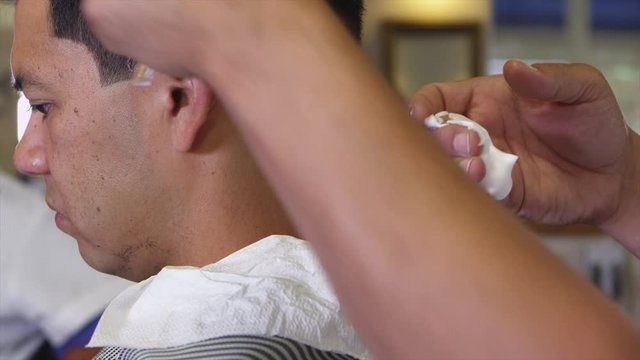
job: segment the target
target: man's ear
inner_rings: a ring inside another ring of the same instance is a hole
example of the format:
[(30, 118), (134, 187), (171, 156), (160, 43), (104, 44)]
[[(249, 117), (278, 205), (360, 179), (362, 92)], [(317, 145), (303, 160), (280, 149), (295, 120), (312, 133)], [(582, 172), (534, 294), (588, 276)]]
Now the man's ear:
[(199, 79), (193, 78), (188, 78), (177, 81), (171, 86), (167, 101), (167, 108), (172, 134), (172, 140), (174, 148), (179, 151), (185, 152), (192, 149), (197, 139), (199, 132), (207, 128), (206, 124), (215, 101), (213, 94), (205, 82)]

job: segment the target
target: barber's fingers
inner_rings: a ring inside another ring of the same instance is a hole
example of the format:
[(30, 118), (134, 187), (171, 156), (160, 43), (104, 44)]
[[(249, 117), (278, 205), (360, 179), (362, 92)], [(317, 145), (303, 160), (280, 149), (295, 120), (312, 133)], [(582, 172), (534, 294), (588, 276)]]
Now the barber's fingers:
[(452, 156), (457, 157), (466, 157), (479, 156), (482, 150), (480, 143), (480, 136), (474, 131), (472, 131), (463, 126), (455, 125), (450, 125), (437, 129), (431, 130), (431, 132), (443, 149)]
[(463, 171), (476, 181), (480, 181), (484, 178), (485, 172), (485, 164), (479, 156), (482, 150), (480, 143), (480, 138), (476, 132), (470, 130), (465, 127), (456, 125), (451, 125), (430, 131), (440, 145), (453, 159)]
[(589, 102), (601, 97), (608, 88), (602, 74), (597, 69), (585, 64), (535, 64), (530, 66), (521, 61), (511, 60), (504, 65), (504, 77), (512, 89), (519, 95), (524, 98), (568, 104), (573, 104)]
[(463, 171), (476, 182), (480, 182), (484, 178), (486, 170), (485, 165), (483, 161), (480, 157), (468, 157), (466, 158), (454, 158), (454, 160)]
[(411, 115), (416, 121), (422, 121), (428, 116), (445, 110), (449, 112), (465, 114), (472, 95), (472, 90), (471, 81), (467, 81), (440, 83), (435, 83), (426, 85), (416, 92), (411, 98), (409, 104)]

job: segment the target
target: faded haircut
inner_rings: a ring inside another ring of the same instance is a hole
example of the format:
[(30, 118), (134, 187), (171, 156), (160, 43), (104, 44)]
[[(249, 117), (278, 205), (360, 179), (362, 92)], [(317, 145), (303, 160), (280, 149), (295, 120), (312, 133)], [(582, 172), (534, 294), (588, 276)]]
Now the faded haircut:
[[(91, 31), (80, 10), (80, 0), (50, 0), (51, 8), (51, 18), (54, 36), (58, 38), (71, 40), (85, 45), (92, 55), (97, 65), (102, 85), (108, 85), (131, 78), (135, 63), (133, 59), (116, 54), (106, 49)], [(326, 0), (345, 26), (357, 41), (361, 40), (363, 8), (363, 0)]]

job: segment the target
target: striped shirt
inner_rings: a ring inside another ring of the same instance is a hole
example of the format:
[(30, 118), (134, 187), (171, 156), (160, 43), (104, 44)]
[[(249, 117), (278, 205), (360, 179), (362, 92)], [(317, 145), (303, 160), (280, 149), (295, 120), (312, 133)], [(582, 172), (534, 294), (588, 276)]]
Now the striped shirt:
[(349, 355), (322, 350), (282, 337), (272, 337), (245, 335), (226, 336), (170, 348), (152, 349), (132, 349), (116, 347), (106, 347), (95, 356), (94, 360), (189, 360), (201, 359), (224, 360), (296, 360), (300, 359), (309, 360), (352, 360), (357, 359)]

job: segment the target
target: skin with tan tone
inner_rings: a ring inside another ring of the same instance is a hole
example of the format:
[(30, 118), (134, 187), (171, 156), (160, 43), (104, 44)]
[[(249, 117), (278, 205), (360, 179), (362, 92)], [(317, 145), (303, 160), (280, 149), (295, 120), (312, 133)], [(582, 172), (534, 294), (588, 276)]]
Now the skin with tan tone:
[(61, 360), (88, 360), (93, 358), (102, 348), (72, 348), (61, 356)]
[[(413, 96), (411, 103), (414, 118), (420, 121), (430, 114), (444, 110), (467, 114), (490, 130), (493, 139), (501, 148), (520, 156), (513, 174), (515, 187), (505, 203), (518, 215), (539, 223), (556, 225), (582, 223), (594, 225), (613, 236), (633, 253), (640, 258), (640, 136), (627, 127), (612, 90), (601, 73), (592, 67), (584, 64), (539, 64), (532, 67), (517, 61), (510, 61), (505, 65), (504, 76), (483, 77), (457, 82), (427, 85)], [(477, 157), (480, 151), (477, 135), (455, 125), (435, 131), (436, 137), (444, 147), (475, 180), (482, 179), (485, 164)]]
[(24, 92), (34, 109), (23, 139), (17, 146), (14, 159), (17, 168), (25, 174), (43, 175), (47, 186), (46, 201), (56, 212), (56, 224), (65, 232), (77, 239), (81, 255), (93, 268), (138, 282), (154, 274), (167, 265), (205, 266), (266, 236), (276, 233), (293, 234), (288, 221), (222, 106), (203, 82), (192, 78), (181, 79), (157, 73), (151, 88), (139, 89), (124, 81), (103, 87), (92, 54), (82, 44), (53, 37), (47, 1), (22, 0), (17, 3), (11, 63), (17, 87)]
[(313, 244), (350, 318), (376, 358), (503, 359), (619, 359), (640, 357), (640, 341), (633, 327), (609, 301), (553, 257), (515, 219), (471, 182), (417, 123), (411, 121), (404, 106), (321, 1), (140, 1), (124, 3), (92, 0), (84, 3), (89, 20), (103, 42), (113, 50), (135, 57), (157, 69), (176, 74), (197, 74), (215, 89), (301, 234)]

